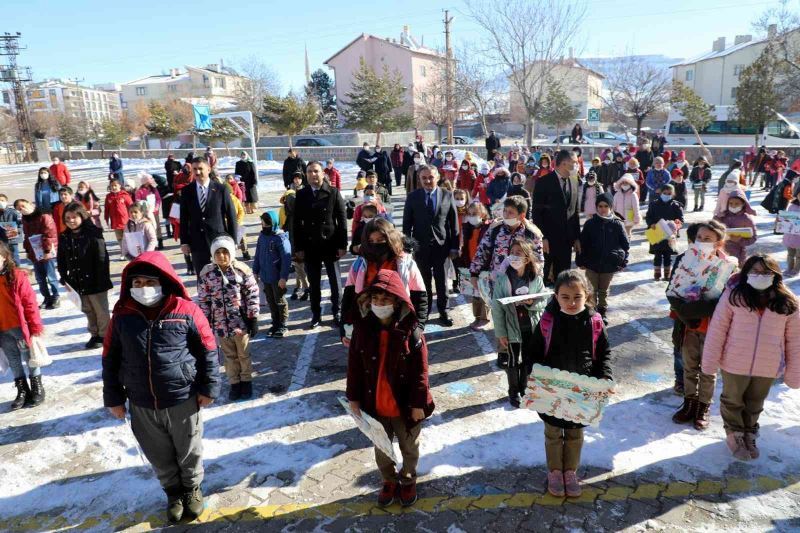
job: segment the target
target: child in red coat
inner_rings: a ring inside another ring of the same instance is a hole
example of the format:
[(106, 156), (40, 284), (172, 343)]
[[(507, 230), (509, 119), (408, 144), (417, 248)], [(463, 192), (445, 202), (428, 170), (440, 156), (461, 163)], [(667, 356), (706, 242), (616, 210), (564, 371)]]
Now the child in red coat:
[(323, 171), (325, 175), (328, 179), (332, 187), (336, 188), (341, 190), (341, 176), (339, 170), (335, 168), (334, 163), (334, 159), (327, 159), (326, 167)]
[(114, 230), (116, 238), (121, 247), (125, 228), (129, 219), (128, 208), (133, 202), (130, 194), (123, 190), (120, 181), (116, 179), (112, 179), (110, 183), (110, 190), (105, 199), (104, 215), (106, 223), (110, 228)]

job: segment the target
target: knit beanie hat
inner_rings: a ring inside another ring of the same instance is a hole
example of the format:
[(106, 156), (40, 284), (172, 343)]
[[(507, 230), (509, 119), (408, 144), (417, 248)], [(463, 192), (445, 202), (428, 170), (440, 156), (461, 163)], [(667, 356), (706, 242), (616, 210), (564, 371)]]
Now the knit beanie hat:
[(613, 207), (613, 198), (609, 192), (604, 192), (604, 193), (597, 195), (595, 199), (595, 203), (596, 207), (600, 203), (606, 203), (609, 207)]
[(221, 235), (214, 239), (210, 246), (211, 255), (213, 259), (215, 254), (218, 249), (223, 248), (227, 250), (229, 254), (233, 257), (236, 249), (236, 245), (234, 241), (230, 236), (226, 235)]

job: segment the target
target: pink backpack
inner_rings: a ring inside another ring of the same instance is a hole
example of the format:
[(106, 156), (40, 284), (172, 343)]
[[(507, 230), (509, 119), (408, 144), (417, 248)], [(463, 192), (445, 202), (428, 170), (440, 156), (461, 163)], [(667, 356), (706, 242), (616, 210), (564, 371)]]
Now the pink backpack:
[[(542, 316), (539, 323), (545, 342), (545, 356), (547, 356), (549, 350), (553, 327), (554, 317), (549, 311), (545, 311)], [(599, 313), (595, 313), (591, 316), (592, 328), (592, 360), (596, 360), (596, 350), (597, 342), (602, 332), (604, 324), (603, 323), (602, 317)]]

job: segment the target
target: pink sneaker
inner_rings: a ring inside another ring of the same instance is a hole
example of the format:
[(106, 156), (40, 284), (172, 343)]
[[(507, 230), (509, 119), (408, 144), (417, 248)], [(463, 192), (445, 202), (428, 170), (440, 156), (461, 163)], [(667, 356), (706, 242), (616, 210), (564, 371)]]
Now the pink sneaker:
[(552, 495), (556, 497), (564, 497), (565, 493), (564, 482), (564, 478), (563, 474), (561, 470), (554, 470), (549, 472), (547, 477), (548, 483), (548, 492)]
[(727, 433), (726, 442), (728, 447), (735, 459), (743, 461), (747, 461), (752, 458), (750, 452), (745, 444), (744, 435), (742, 432), (734, 432), (732, 431)]
[(564, 480), (566, 491), (566, 496), (574, 498), (580, 496), (582, 492), (576, 472), (573, 470), (568, 470), (564, 472)]

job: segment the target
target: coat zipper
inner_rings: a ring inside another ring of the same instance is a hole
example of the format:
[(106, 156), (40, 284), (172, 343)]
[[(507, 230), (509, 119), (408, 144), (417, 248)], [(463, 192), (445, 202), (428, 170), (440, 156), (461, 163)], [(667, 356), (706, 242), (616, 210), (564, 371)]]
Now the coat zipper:
[(758, 325), (753, 353), (750, 370), (749, 375), (752, 376), (753, 372), (756, 354), (760, 332), (760, 328), (763, 316), (762, 314), (759, 314)]
[(160, 318), (164, 312), (163, 308), (154, 321), (149, 321), (145, 315), (140, 311), (130, 306), (125, 306), (140, 314), (148, 324), (147, 352), (148, 370), (148, 381), (151, 393), (154, 400), (154, 408), (158, 410), (158, 400), (153, 386), (152, 379), (151, 345), (152, 335), (152, 328), (157, 323), (161, 323)]

